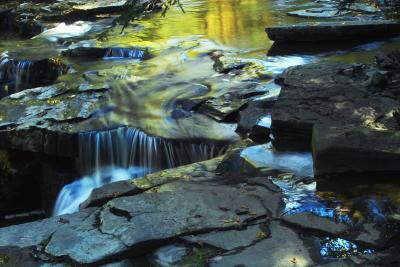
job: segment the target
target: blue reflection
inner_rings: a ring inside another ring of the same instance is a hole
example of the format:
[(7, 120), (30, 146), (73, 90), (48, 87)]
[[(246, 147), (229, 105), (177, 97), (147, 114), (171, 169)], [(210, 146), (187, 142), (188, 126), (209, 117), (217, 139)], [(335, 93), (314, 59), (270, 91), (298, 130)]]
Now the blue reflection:
[(320, 252), (321, 256), (326, 257), (340, 258), (344, 258), (356, 255), (367, 254), (372, 254), (376, 252), (371, 249), (362, 248), (351, 242), (341, 238), (331, 238), (327, 237), (320, 239), (321, 247)]

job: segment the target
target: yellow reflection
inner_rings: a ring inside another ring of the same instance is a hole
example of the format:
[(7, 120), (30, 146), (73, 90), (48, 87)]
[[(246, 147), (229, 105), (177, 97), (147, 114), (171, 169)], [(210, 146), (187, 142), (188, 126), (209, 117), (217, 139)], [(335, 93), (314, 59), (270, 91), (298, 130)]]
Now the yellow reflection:
[(160, 26), (157, 31), (157, 35), (162, 39), (167, 39), (172, 37), (188, 35), (201, 35), (224, 44), (241, 48), (247, 48), (266, 47), (268, 44), (268, 40), (264, 30), (266, 26), (275, 24), (272, 14), (269, 1), (255, 0), (209, 0), (207, 1), (195, 1), (199, 4), (196, 6), (185, 4), (186, 14), (181, 14), (181, 10), (175, 10), (171, 9), (167, 14), (166, 18), (159, 20)]

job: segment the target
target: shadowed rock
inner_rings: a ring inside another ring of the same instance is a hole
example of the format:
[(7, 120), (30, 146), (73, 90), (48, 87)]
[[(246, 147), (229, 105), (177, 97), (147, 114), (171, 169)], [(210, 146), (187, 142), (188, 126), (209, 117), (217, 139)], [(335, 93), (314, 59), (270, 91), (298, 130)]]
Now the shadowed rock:
[(395, 129), (399, 127), (394, 116), (394, 112), (399, 106), (398, 97), (396, 97), (396, 70), (383, 70), (373, 64), (369, 65), (327, 64), (311, 64), (287, 69), (277, 81), (281, 83), (282, 89), (280, 97), (274, 106), (272, 114), (272, 129), (275, 139), (276, 146), (282, 149), (291, 148), (311, 149), (312, 126), (321, 125), (350, 124), (379, 129)]
[(334, 22), (306, 23), (294, 25), (270, 27), (266, 29), (269, 39), (279, 42), (311, 42), (332, 41), (343, 40), (343, 41), (359, 39), (370, 39), (394, 36), (400, 34), (400, 25), (397, 21), (384, 20), (382, 21), (356, 21)]
[(396, 131), (380, 131), (372, 129), (351, 126), (345, 127), (329, 127), (325, 125), (315, 126), (313, 132), (313, 143), (314, 173), (317, 178), (322, 178), (332, 176), (361, 175), (376, 175), (381, 176), (385, 173), (391, 175), (400, 173), (400, 153), (399, 149), (400, 139), (400, 133)]

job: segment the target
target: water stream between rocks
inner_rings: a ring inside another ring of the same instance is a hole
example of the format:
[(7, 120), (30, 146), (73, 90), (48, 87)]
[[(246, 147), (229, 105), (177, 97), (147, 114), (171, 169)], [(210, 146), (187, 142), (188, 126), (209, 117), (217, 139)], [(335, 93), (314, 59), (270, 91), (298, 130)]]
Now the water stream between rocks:
[[(3, 120), (4, 115), (0, 113), (1, 127), (18, 127), (26, 132), (33, 127), (65, 134), (65, 138), (57, 137), (57, 145), (50, 145), (50, 138), (39, 145), (27, 138), (30, 151), (38, 155), (52, 151), (43, 161), (57, 169), (57, 183), (47, 200), (54, 209), (54, 216), (78, 211), (79, 205), (88, 198), (92, 190), (108, 183), (126, 180), (163, 170), (210, 159), (224, 154), (230, 146), (244, 138), (236, 131), (237, 125), (245, 129), (244, 122), (235, 120), (239, 113), (246, 120), (246, 107), (260, 103), (265, 106), (272, 105), (279, 94), (279, 87), (272, 80), (285, 69), (291, 66), (321, 62), (370, 63), (376, 53), (400, 48), (400, 38), (372, 42), (343, 45), (338, 48), (322, 44), (310, 49), (276, 48), (263, 31), (266, 26), (302, 22), (310, 19), (288, 16), (287, 12), (303, 8), (321, 7), (324, 3), (301, 0), (282, 1), (278, 0), (194, 0), (184, 2), (185, 14), (178, 9), (170, 9), (164, 19), (157, 14), (138, 20), (122, 32), (120, 28), (112, 29), (107, 40), (96, 39), (98, 32), (107, 26), (105, 21), (53, 25), (32, 40), (7, 34), (0, 41), (0, 88), (2, 97), (15, 93), (7, 101), (21, 100), (32, 109), (14, 124)], [(340, 222), (353, 224), (362, 219), (373, 222), (387, 219), (400, 204), (400, 188), (383, 183), (368, 187), (340, 188), (336, 191), (321, 189), (313, 178), (312, 153), (295, 151), (285, 152), (275, 151), (266, 135), (262, 144), (244, 149), (240, 155), (258, 168), (284, 192), (285, 214), (308, 212)], [(345, 258), (354, 255), (375, 253), (373, 249), (360, 247), (344, 239), (327, 237), (321, 239), (320, 254), (325, 257)], [(173, 266), (186, 252), (179, 245), (155, 252), (156, 262), (162, 266)], [(77, 101), (77, 106), (66, 104), (53, 114), (46, 114), (47, 106), (60, 105), (67, 101)], [(271, 114), (265, 114), (255, 124), (270, 129)], [(245, 72), (235, 72), (233, 65), (243, 62), (254, 64)], [(25, 89), (50, 86), (50, 94), (40, 90), (26, 93)], [(223, 62), (220, 71), (216, 71), (216, 61), (223, 55), (230, 62)], [(58, 163), (65, 158), (73, 159), (72, 168)], [(78, 99), (83, 92), (92, 92), (91, 98)], [(16, 152), (22, 149), (14, 143)]]

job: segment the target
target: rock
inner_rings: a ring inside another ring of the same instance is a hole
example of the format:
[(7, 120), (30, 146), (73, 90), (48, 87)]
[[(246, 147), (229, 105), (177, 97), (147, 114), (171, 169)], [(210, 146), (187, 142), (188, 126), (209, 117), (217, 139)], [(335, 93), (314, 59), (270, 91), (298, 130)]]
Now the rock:
[(164, 171), (149, 174), (142, 178), (138, 178), (127, 181), (121, 181), (108, 184), (93, 190), (89, 198), (81, 204), (80, 208), (83, 209), (88, 207), (105, 205), (104, 204), (108, 201), (115, 198), (123, 196), (134, 195), (155, 187), (181, 180), (186, 181), (204, 181), (218, 179), (214, 171), (223, 158), (219, 157), (210, 160), (196, 163), (172, 169), (162, 170)]
[(291, 11), (287, 13), (290, 17), (291, 16), (306, 18), (320, 18), (318, 19), (325, 18), (334, 18), (342, 15), (338, 9), (333, 7), (323, 7), (321, 8), (312, 8), (301, 10)]
[(197, 108), (200, 112), (205, 114), (210, 117), (218, 121), (235, 121), (239, 111), (249, 102), (253, 99), (264, 94), (268, 94), (268, 88), (256, 82), (241, 82), (233, 81), (235, 82), (216, 83), (215, 87), (220, 91), (217, 96), (213, 97), (208, 97), (205, 101), (200, 103)]
[(200, 106), (199, 111), (219, 121), (235, 121), (236, 114), (239, 109), (250, 100), (236, 98), (230, 94), (227, 94), (219, 98), (215, 98), (207, 100)]
[[(26, 90), (3, 99), (0, 103), (0, 111), (3, 116), (1, 131), (2, 139), (1, 146), (8, 149), (16, 149), (24, 151), (39, 152), (67, 157), (77, 155), (78, 143), (77, 145), (79, 128), (75, 124), (88, 119), (89, 119), (96, 110), (103, 99), (104, 93), (80, 93), (76, 94), (76, 89), (68, 87), (63, 83), (59, 83), (55, 85)], [(22, 133), (24, 138), (20, 138)]]
[[(84, 210), (76, 214), (50, 218), (42, 221), (0, 229), (1, 238), (0, 246), (7, 247), (13, 246), (34, 251), (39, 259), (44, 262), (53, 261), (57, 258), (60, 263), (71, 262), (78, 264), (90, 264), (94, 265), (115, 260), (125, 254), (143, 254), (156, 247), (163, 242), (167, 242), (171, 239), (192, 234), (221, 230), (239, 229), (246, 226), (258, 218), (268, 217), (268, 212), (254, 188), (219, 185), (204, 183), (177, 182), (161, 186), (145, 194), (114, 199), (99, 209)], [(266, 191), (260, 187), (259, 192)]]
[(233, 70), (242, 69), (250, 63), (249, 61), (244, 59), (220, 54), (215, 54), (211, 56), (214, 60), (214, 68), (217, 72), (224, 73), (228, 73)]
[(55, 58), (40, 58), (36, 59), (26, 58), (22, 58), (16, 53), (12, 53), (4, 52), (0, 57), (0, 83), (1, 97), (8, 94), (3, 92), (15, 93), (26, 89), (48, 85), (54, 83), (58, 77), (66, 72), (68, 67)]
[[(78, 5), (73, 6), (74, 11), (75, 10), (84, 11), (90, 13), (97, 14), (113, 12), (120, 11), (124, 8), (127, 2), (127, 0), (110, 0), (112, 1), (106, 0), (88, 0), (90, 1), (86, 1), (86, 3)], [(146, 2), (142, 0), (141, 0), (140, 2)]]
[(299, 213), (295, 214), (285, 215), (281, 217), (282, 221), (290, 225), (301, 229), (311, 234), (322, 236), (326, 236), (337, 237), (346, 234), (351, 228), (347, 225), (342, 223), (338, 223), (331, 220), (327, 218), (321, 217), (307, 212)]
[(399, 233), (395, 233), (397, 231), (387, 230), (378, 224), (366, 223), (363, 224), (359, 233), (353, 238), (354, 242), (368, 246), (373, 248), (380, 249), (387, 247), (391, 243), (396, 243), (396, 241), (399, 237)]
[(215, 52), (210, 56), (214, 61), (214, 70), (220, 73), (229, 74), (233, 76), (235, 80), (240, 81), (253, 81), (270, 79), (272, 78), (272, 74), (261, 60), (257, 60), (249, 58), (241, 58), (233, 55), (227, 54), (223, 54), (220, 52)]
[(278, 42), (311, 42), (332, 41), (336, 41), (340, 40), (344, 41), (362, 39), (374, 39), (398, 35), (400, 32), (400, 24), (395, 21), (386, 20), (380, 21), (364, 21), (359, 21), (331, 22), (307, 23), (284, 26), (278, 26), (266, 28), (269, 39)]
[(400, 155), (397, 147), (400, 143), (400, 133), (396, 131), (385, 131), (366, 128), (347, 126), (349, 127), (330, 127), (322, 125), (314, 127), (312, 144), (313, 148), (314, 173), (317, 178), (327, 178), (334, 176), (342, 176), (354, 175), (371, 176), (378, 175), (380, 178), (384, 173), (393, 174), (400, 172), (400, 167), (398, 163), (400, 159)]
[(394, 89), (388, 84), (395, 84), (394, 78), (389, 78), (384, 86), (374, 83), (374, 77), (382, 71), (374, 64), (366, 65), (339, 64), (312, 64), (288, 68), (278, 80), (282, 86), (281, 94), (272, 111), (272, 130), (275, 140), (274, 145), (280, 149), (311, 149), (312, 126), (321, 124), (328, 125), (342, 124), (346, 125), (350, 124), (379, 129), (389, 129), (394, 130), (399, 127), (392, 113), (398, 106), (398, 100), (393, 95)]
[(256, 142), (261, 143), (266, 143), (271, 140), (270, 139), (269, 134), (270, 136), (271, 131), (269, 127), (266, 127), (262, 125), (256, 124), (258, 125), (254, 125), (250, 133), (249, 138)]
[(296, 233), (291, 229), (281, 225), (277, 222), (271, 222), (270, 226), (271, 236), (268, 238), (264, 239), (252, 246), (244, 248), (243, 250), (235, 254), (218, 256), (211, 260), (210, 266), (214, 267), (221, 266), (244, 266), (248, 267), (271, 266), (278, 266), (287, 267), (295, 265), (298, 266), (316, 266), (311, 255), (310, 248), (306, 246)]
[(259, 173), (263, 174), (258, 176), (275, 176), (284, 173), (293, 173), (298, 176), (302, 177), (306, 177), (313, 176), (313, 166), (312, 157), (310, 153), (287, 152), (283, 152), (275, 151), (267, 145), (258, 145), (256, 146), (248, 147), (241, 152), (240, 156), (247, 164), (249, 169), (258, 170)]
[(250, 246), (264, 239), (269, 237), (270, 234), (267, 226), (257, 225), (253, 225), (255, 226), (250, 226), (245, 229), (240, 230), (222, 231), (218, 231), (210, 233), (197, 235), (193, 236), (187, 236), (181, 238), (194, 243), (202, 244), (206, 244), (228, 251), (242, 248)]

